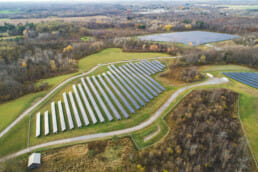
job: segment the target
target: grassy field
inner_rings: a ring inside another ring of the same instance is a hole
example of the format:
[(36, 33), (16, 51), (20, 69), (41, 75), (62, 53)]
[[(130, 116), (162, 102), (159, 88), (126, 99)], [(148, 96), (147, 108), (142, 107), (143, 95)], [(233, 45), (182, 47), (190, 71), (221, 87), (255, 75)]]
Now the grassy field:
[(18, 10), (0, 10), (0, 14), (11, 14), (20, 13), (22, 11)]
[(9, 101), (0, 105), (0, 131), (2, 130), (8, 125), (15, 119), (17, 118), (19, 114), (20, 114), (26, 109), (32, 105), (37, 99), (45, 95), (46, 93), (46, 91), (42, 91), (42, 92), (27, 94), (29, 95), (24, 96), (12, 101)]
[(91, 40), (92, 38), (88, 36), (83, 36), (85, 37), (80, 38), (81, 40), (87, 42)]
[(240, 94), (240, 100), (239, 105), (240, 103), (239, 111), (242, 122), (251, 146), (256, 157), (257, 160), (258, 156), (258, 107), (258, 96), (253, 96), (249, 94)]
[(88, 71), (88, 70), (92, 68), (98, 64), (102, 64), (119, 61), (125, 60), (142, 59), (155, 57), (160, 56), (169, 56), (169, 55), (162, 53), (132, 53), (122, 52), (122, 50), (117, 48), (108, 48), (110, 49), (106, 49), (98, 53), (88, 56), (87, 57), (80, 60), (78, 65), (79, 67), (80, 72)]
[(50, 87), (46, 90), (34, 93), (29, 94), (13, 100), (0, 104), (0, 131), (4, 129), (7, 126), (15, 119), (25, 110), (32, 105), (41, 98), (48, 93), (48, 91), (52, 89), (60, 83), (66, 79), (74, 75), (75, 74), (66, 74), (68, 75), (64, 75), (51, 78), (47, 79), (43, 79), (37, 82), (39, 84), (43, 82), (47, 82), (48, 83)]
[(3, 40), (18, 40), (23, 38), (23, 35), (18, 35), (16, 36), (10, 36), (4, 37), (0, 37), (0, 41)]

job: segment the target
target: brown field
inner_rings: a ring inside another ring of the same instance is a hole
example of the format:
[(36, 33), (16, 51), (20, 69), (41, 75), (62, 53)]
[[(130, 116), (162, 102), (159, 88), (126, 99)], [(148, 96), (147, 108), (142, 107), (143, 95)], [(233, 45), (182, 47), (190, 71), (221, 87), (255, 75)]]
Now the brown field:
[(57, 17), (39, 18), (21, 19), (8, 19), (0, 20), (0, 25), (4, 25), (2, 24), (6, 23), (16, 24), (23, 23), (21, 24), (32, 23), (51, 22), (57, 21), (72, 22), (88, 22), (92, 20), (96, 21), (97, 22), (103, 22), (101, 23), (107, 22), (111, 20), (111, 18), (106, 16), (88, 16), (84, 17)]

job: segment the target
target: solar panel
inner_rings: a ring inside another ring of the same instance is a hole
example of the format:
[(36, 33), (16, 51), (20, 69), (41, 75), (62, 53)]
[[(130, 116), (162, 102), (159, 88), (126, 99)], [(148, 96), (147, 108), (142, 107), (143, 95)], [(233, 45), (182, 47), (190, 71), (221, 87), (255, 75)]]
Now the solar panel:
[(153, 88), (156, 92), (161, 93), (162, 91), (149, 81), (145, 76), (148, 76), (146, 75), (138, 75), (140, 78)]
[(141, 61), (136, 64), (139, 64), (141, 66), (143, 66), (141, 67), (152, 74), (155, 74), (155, 71), (154, 71), (143, 63), (143, 61)]
[(74, 126), (71, 113), (67, 97), (66, 93), (64, 91), (63, 96), (64, 101), (66, 112), (67, 118), (68, 120), (69, 128), (72, 129), (74, 128)]
[(55, 102), (52, 102), (51, 105), (52, 118), (53, 132), (53, 133), (57, 133), (58, 132), (57, 125), (56, 113)]
[(249, 80), (250, 81), (256, 84), (258, 84), (258, 78), (255, 78), (251, 76), (240, 72), (241, 73), (233, 73), (236, 74), (236, 75)]
[(87, 79), (87, 81), (89, 84), (91, 88), (99, 103), (101, 107), (105, 113), (109, 121), (113, 120), (113, 118), (110, 113), (108, 109), (103, 101), (95, 87), (91, 81), (89, 77), (85, 78)]
[(123, 73), (126, 74), (127, 74), (126, 71), (127, 72), (130, 73), (131, 77), (131, 78), (136, 84), (145, 94), (147, 96), (148, 96), (149, 99), (153, 99), (153, 97), (148, 91), (147, 89), (146, 91), (147, 87), (146, 89), (140, 84), (139, 79), (138, 79), (134, 76), (136, 75), (132, 73), (127, 67), (128, 66), (123, 65), (122, 68), (123, 66), (123, 70), (124, 68), (126, 72)]
[(165, 91), (165, 88), (152, 78), (150, 76), (146, 75), (143, 76), (146, 77), (148, 79), (157, 86), (163, 91)]
[(154, 74), (160, 71), (158, 70), (151, 65), (149, 64), (147, 60), (144, 60), (140, 62), (147, 67), (147, 68), (152, 70)]
[[(141, 70), (145, 73), (144, 74), (150, 75), (153, 73), (151, 73), (147, 70), (140, 65), (142, 64), (136, 63), (132, 64), (134, 63), (129, 63), (129, 65), (134, 65), (134, 69), (135, 68), (138, 70), (140, 69)], [(138, 68), (139, 69), (137, 69), (137, 68)]]
[(61, 131), (65, 131), (66, 130), (66, 126), (64, 117), (62, 105), (61, 101), (58, 101), (58, 106), (59, 116), (61, 124)]
[(129, 116), (125, 109), (124, 108), (120, 103), (116, 97), (113, 93), (112, 91), (101, 76), (99, 74), (98, 77), (101, 83), (107, 91), (107, 92), (110, 96), (121, 112), (125, 118), (128, 118)]
[(78, 87), (83, 100), (87, 110), (88, 110), (90, 116), (93, 124), (96, 124), (97, 122), (97, 120), (94, 114), (93, 110), (90, 105), (89, 102), (89, 101), (86, 96), (82, 87), (81, 84), (78, 84)]
[(125, 105), (128, 110), (132, 113), (135, 113), (134, 109), (132, 107), (123, 95), (119, 90), (113, 83), (108, 76), (104, 73), (102, 74), (106, 80), (116, 93), (120, 98)]
[(161, 71), (165, 68), (161, 66), (160, 65), (153, 61), (149, 63), (153, 64), (155, 67), (156, 67), (160, 69)]
[(249, 77), (257, 82), (258, 82), (258, 74), (254, 73), (248, 73), (244, 72), (246, 73), (240, 72), (241, 74)]
[(133, 84), (129, 77), (126, 77), (122, 72), (121, 70), (120, 72), (121, 68), (120, 70), (113, 65), (111, 65), (116, 72), (120, 74), (121, 77), (122, 75), (122, 79), (123, 77), (125, 81), (126, 80), (129, 85), (133, 88), (144, 101), (139, 98), (140, 100), (137, 101), (143, 106), (145, 105), (144, 100), (145, 101), (148, 102), (149, 102), (148, 98), (137, 88), (135, 84)]
[(75, 103), (75, 99), (74, 101), (73, 95), (71, 91), (70, 90), (68, 94), (69, 94), (70, 101), (72, 106), (73, 112), (77, 125), (77, 127), (81, 128), (82, 126), (82, 125), (79, 115), (76, 104)]
[(80, 111), (84, 121), (85, 125), (87, 126), (89, 125), (89, 121), (87, 115), (87, 114), (84, 107), (79, 94), (77, 89), (76, 85), (74, 85), (72, 86), (74, 91), (76, 100), (79, 106)]
[(41, 133), (40, 128), (41, 128), (40, 123), (40, 112), (38, 112), (36, 116), (36, 137), (39, 137), (40, 135), (40, 131)]
[(248, 82), (248, 83), (256, 85), (257, 84), (256, 81), (252, 80), (250, 80), (250, 78), (246, 76), (242, 76), (238, 73), (231, 73), (229, 72), (231, 76), (237, 79), (240, 79), (244, 81), (244, 82)]
[[(152, 95), (157, 96), (158, 95), (152, 88), (147, 85), (149, 84), (144, 83), (147, 81), (144, 79), (140, 75), (138, 75), (134, 74), (134, 71), (132, 71), (128, 70), (132, 73), (130, 74), (134, 76), (132, 77), (135, 77), (143, 86), (144, 84), (144, 87), (148, 89), (151, 93)], [(131, 66), (134, 66), (134, 64), (131, 64)], [(143, 82), (142, 80), (143, 79), (144, 80)], [(141, 80), (140, 78), (141, 78), (142, 78), (142, 79)], [(141, 77), (139, 78), (139, 77), (139, 76)]]
[(154, 60), (154, 62), (155, 62), (161, 66), (161, 67), (165, 68), (166, 66), (159, 61), (158, 60)]
[(45, 132), (45, 135), (48, 135), (49, 133), (49, 118), (48, 111), (45, 111), (44, 116)]
[[(162, 91), (164, 88), (153, 79), (149, 76), (145, 74), (143, 75), (142, 75), (136, 71), (134, 71), (140, 78), (153, 88), (156, 92), (161, 93), (161, 90), (154, 85), (152, 83), (154, 80), (154, 83), (158, 85), (158, 87), (162, 87)], [(134, 66), (134, 64), (130, 65), (133, 66)], [(152, 82), (148, 81), (151, 80)]]
[(108, 66), (109, 69), (124, 86), (133, 96), (137, 101), (138, 102), (139, 102), (141, 106), (144, 106), (145, 105), (144, 100), (143, 102), (140, 98), (130, 86), (129, 87), (130, 83), (128, 86), (129, 80), (130, 79), (126, 78), (125, 79), (120, 77), (121, 73), (119, 70), (118, 72), (112, 69), (111, 66)]
[(118, 87), (130, 101), (136, 109), (139, 109), (140, 107), (138, 104), (126, 90), (114, 76), (110, 71), (107, 71), (107, 73)]
[(154, 65), (154, 64), (147, 60), (143, 60), (148, 64), (150, 65), (148, 66), (151, 66), (154, 70), (155, 68), (156, 72), (159, 72), (163, 70), (158, 67)]
[(89, 97), (91, 103), (100, 121), (101, 122), (105, 122), (105, 120), (101, 113), (101, 112), (91, 92), (89, 88), (86, 84), (84, 79), (82, 77), (81, 80), (85, 90), (86, 90), (86, 92)]
[(106, 103), (107, 103), (113, 113), (117, 119), (121, 119), (121, 117), (115, 106), (114, 106), (112, 102), (109, 98), (104, 90), (98, 81), (95, 77), (96, 76), (92, 76), (93, 81), (98, 88), (98, 89), (104, 98)]
[(258, 84), (256, 79), (255, 81), (255, 78), (249, 76), (254, 76), (253, 74), (247, 73), (230, 72), (227, 73), (223, 72), (223, 74), (233, 79), (243, 83), (252, 87), (257, 88), (258, 88)]
[(133, 68), (132, 69), (132, 65), (131, 67), (132, 63), (128, 63), (124, 65), (126, 66), (133, 71), (137, 71), (137, 72), (142, 74), (145, 75), (146, 73), (144, 71), (137, 67)]

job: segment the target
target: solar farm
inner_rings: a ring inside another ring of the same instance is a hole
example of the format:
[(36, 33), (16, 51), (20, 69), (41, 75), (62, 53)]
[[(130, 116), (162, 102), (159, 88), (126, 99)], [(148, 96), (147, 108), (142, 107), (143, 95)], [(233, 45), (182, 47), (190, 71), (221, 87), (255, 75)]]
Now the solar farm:
[(96, 124), (109, 122), (113, 120), (123, 120), (129, 118), (138, 110), (143, 107), (153, 99), (163, 92), (165, 88), (150, 76), (163, 70), (166, 66), (157, 60), (150, 61), (144, 60), (135, 63), (126, 63), (120, 66), (112, 65), (108, 66), (108, 71), (105, 72), (96, 76), (89, 76), (80, 79), (80, 83), (72, 85), (72, 89), (68, 93), (64, 92), (62, 95), (63, 100), (59, 100), (56, 102), (52, 102), (49, 110), (44, 112), (44, 115), (39, 112), (36, 115), (36, 137), (40, 137), (42, 135), (48, 135), (51, 133), (56, 133)]
[(235, 80), (250, 86), (256, 88), (258, 88), (258, 73), (250, 72), (223, 72), (223, 74)]

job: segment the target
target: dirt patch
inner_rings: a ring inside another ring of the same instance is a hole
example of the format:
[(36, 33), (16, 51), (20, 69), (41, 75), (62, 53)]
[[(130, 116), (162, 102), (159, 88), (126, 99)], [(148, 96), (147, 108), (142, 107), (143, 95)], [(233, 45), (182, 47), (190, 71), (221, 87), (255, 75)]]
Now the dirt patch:
[(122, 138), (124, 139), (102, 141), (98, 141), (85, 144), (80, 144), (64, 148), (60, 148), (47, 151), (42, 153), (42, 166), (34, 171), (60, 171), (64, 172), (73, 171), (92, 171), (96, 172), (109, 171), (122, 171), (122, 169), (128, 169), (126, 168), (136, 169), (136, 165), (129, 163), (131, 158), (132, 161), (132, 158), (137, 152), (133, 144), (129, 138)]
[(5, 23), (16, 24), (23, 23), (21, 24), (32, 23), (51, 22), (59, 21), (70, 22), (88, 22), (92, 20), (98, 20), (102, 22), (109, 21), (110, 19), (110, 17), (104, 16), (87, 16), (83, 17), (54, 17), (40, 18), (22, 19), (12, 19), (0, 20), (0, 25), (3, 25)]
[(174, 85), (182, 85), (188, 83), (199, 81), (204, 79), (204, 75), (199, 72), (198, 67), (194, 66), (187, 67), (183, 67), (172, 65), (170, 65), (169, 68), (169, 70), (165, 72), (160, 74), (159, 78), (167, 83)]

